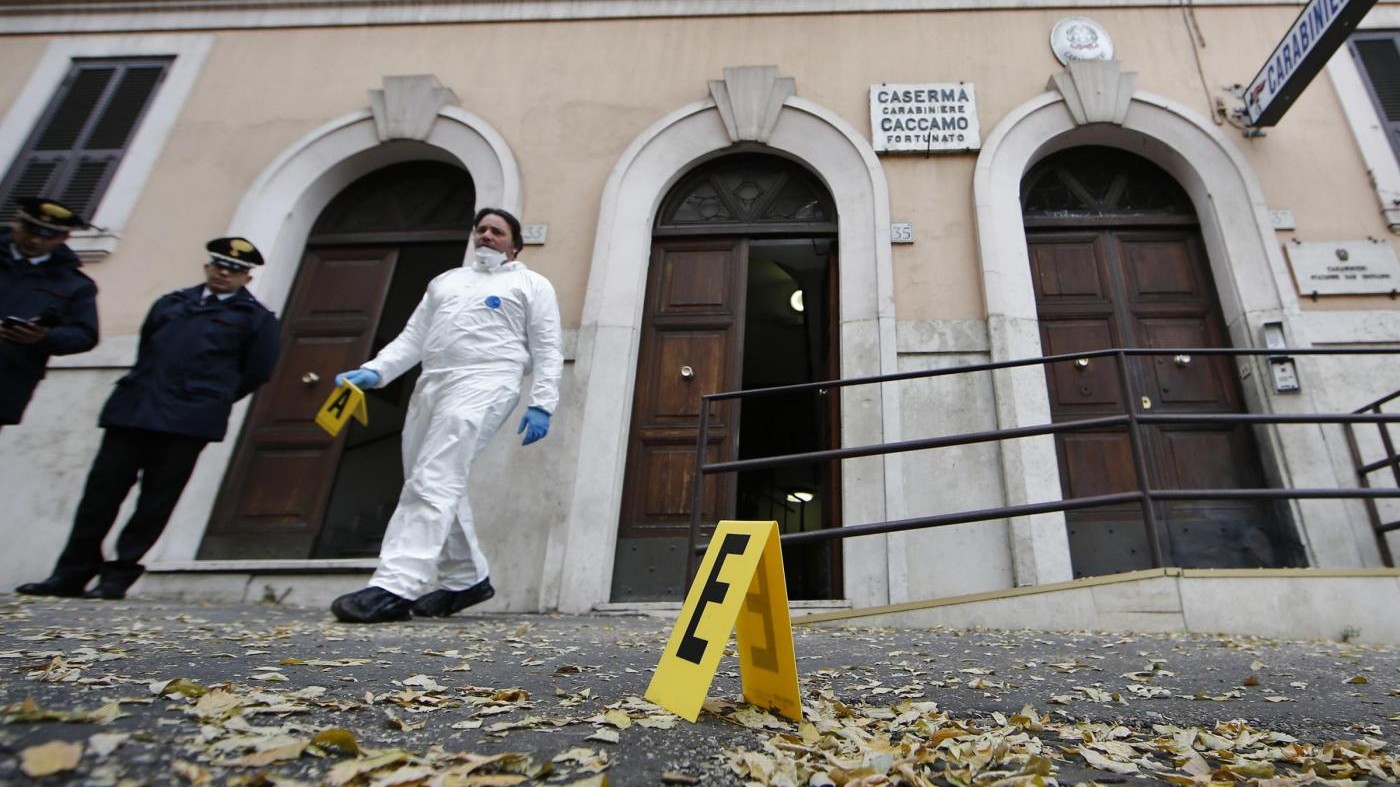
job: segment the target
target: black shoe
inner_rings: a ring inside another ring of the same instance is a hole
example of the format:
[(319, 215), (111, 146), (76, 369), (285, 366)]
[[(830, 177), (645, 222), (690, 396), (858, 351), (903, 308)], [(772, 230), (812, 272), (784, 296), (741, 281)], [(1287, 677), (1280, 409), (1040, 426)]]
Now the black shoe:
[(76, 584), (72, 582), (51, 577), (43, 581), (23, 584), (16, 588), (17, 593), (26, 595), (64, 597), (79, 597), (84, 595), (84, 587), (86, 583)]
[(412, 607), (413, 614), (420, 617), (446, 617), (470, 607), (488, 600), (494, 596), (494, 589), (487, 578), (468, 588), (457, 591), (441, 589), (432, 592), (414, 601)]
[(371, 586), (361, 590), (340, 596), (331, 603), (331, 610), (339, 621), (350, 623), (373, 623), (410, 620), (412, 602), (381, 588)]
[(111, 600), (120, 600), (125, 598), (127, 587), (107, 584), (99, 582), (97, 586), (89, 590), (82, 594), (84, 598), (92, 599)]

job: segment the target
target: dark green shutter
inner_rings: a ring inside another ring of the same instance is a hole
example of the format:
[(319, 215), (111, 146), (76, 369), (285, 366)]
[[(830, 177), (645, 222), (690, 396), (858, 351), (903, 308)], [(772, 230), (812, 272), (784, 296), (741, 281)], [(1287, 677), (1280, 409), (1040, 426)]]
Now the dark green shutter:
[(43, 196), (60, 200), (90, 220), (171, 62), (169, 58), (76, 60), (21, 152), (0, 184), (0, 222), (12, 219), (17, 198)]
[(1396, 154), (1400, 157), (1400, 51), (1397, 47), (1397, 34), (1392, 32), (1380, 33), (1369, 33), (1354, 35), (1351, 41), (1352, 50), (1367, 84), (1371, 97), (1387, 131), (1387, 135)]

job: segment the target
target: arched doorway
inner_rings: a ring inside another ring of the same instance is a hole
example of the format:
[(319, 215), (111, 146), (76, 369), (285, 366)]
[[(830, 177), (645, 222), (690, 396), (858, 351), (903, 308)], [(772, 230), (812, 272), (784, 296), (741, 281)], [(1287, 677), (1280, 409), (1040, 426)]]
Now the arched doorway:
[(431, 278), (462, 263), (469, 239), (476, 194), (471, 176), (460, 168), (436, 161), (411, 161), (383, 167), (354, 181), (330, 202), (315, 221), (284, 313), (282, 354), (272, 380), (255, 396), (198, 555), (200, 559), (276, 559), (359, 557), (374, 556), (402, 484), (399, 436), (417, 370), (383, 388), (367, 392), (371, 417), (368, 428), (355, 423), (332, 440), (309, 420), (332, 388), (334, 374), (362, 363), (400, 332)]
[[(671, 189), (657, 214), (647, 283), (612, 587), (613, 601), (675, 600), (683, 596), (692, 481), (701, 394), (827, 380), (838, 376), (836, 214), (832, 197), (816, 177), (795, 162), (767, 154), (738, 154), (713, 160), (691, 171)], [(723, 403), (711, 410), (708, 455), (710, 462), (793, 453), (837, 446), (839, 442), (836, 396), (807, 392)], [(838, 482), (835, 463), (712, 476), (705, 481), (703, 520), (709, 523), (726, 518), (777, 520), (784, 532), (839, 526)], [(841, 591), (839, 549), (829, 544), (784, 551), (789, 593), (792, 598), (830, 598)]]
[[(1155, 164), (1123, 150), (1107, 147), (1075, 147), (1046, 158), (1030, 169), (1022, 180), (1021, 200), (1043, 352), (1050, 355), (1119, 347), (1228, 347), (1230, 343), (1191, 200), (1179, 184)], [(1141, 401), (1124, 402), (1116, 366), (1111, 359), (1057, 364), (1047, 369), (1051, 415), (1056, 422), (1123, 413), (1126, 407), (1157, 413), (1232, 413), (1245, 411), (1233, 361), (1223, 356), (1191, 356), (1130, 358), (1128, 372)], [(1295, 564), (1298, 550), (1282, 514), (1266, 501), (1167, 501), (1156, 508), (1161, 551), (1171, 565), (1186, 567), (1272, 567)], [(1253, 433), (1247, 426), (1164, 425), (1144, 430), (1143, 447), (1153, 488), (1245, 488), (1266, 485)], [(1151, 550), (1138, 505), (1134, 504), (1066, 513), (1074, 575), (1087, 576), (1151, 567)], [(1055, 437), (1062, 491), (1067, 498), (1137, 490), (1127, 430), (1119, 428), (1066, 433)]]

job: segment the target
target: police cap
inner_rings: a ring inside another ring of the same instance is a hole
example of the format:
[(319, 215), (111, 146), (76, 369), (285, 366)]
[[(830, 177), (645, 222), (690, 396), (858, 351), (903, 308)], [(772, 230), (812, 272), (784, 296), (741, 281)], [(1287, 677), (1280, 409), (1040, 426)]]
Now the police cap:
[(24, 197), (16, 200), (17, 205), (16, 216), (28, 231), (40, 236), (55, 237), (67, 234), (75, 230), (87, 229), (89, 225), (77, 212), (55, 200), (39, 197)]
[(262, 255), (250, 241), (241, 237), (222, 237), (210, 241), (205, 245), (213, 265), (245, 271), (264, 263)]

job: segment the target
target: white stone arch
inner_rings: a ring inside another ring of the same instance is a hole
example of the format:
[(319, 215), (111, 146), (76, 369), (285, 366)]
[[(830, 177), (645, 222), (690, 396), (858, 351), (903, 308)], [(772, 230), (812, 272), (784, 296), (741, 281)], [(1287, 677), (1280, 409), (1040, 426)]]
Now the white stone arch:
[[(741, 149), (770, 152), (800, 161), (826, 183), (838, 212), (841, 376), (888, 374), (896, 369), (888, 193), (880, 162), (860, 133), (829, 109), (796, 97), (792, 81), (777, 78), (775, 67), (725, 69), (725, 80), (711, 83), (712, 98), (680, 108), (659, 120), (633, 141), (613, 168), (603, 195), (578, 344), (575, 388), (582, 400), (579, 411), (580, 450), (568, 520), (551, 535), (541, 604), (567, 611), (584, 611), (609, 599), (653, 225), (661, 201), (678, 179), (702, 160)], [(895, 513), (886, 504), (900, 497), (890, 485), (899, 483), (892, 461), (878, 458), (845, 463), (843, 520), (849, 524), (885, 519)], [(893, 392), (874, 387), (842, 395), (842, 443), (852, 445), (897, 439), (898, 411)], [(881, 603), (888, 598), (887, 538), (867, 537), (845, 542), (846, 596), (862, 603)]]
[[(514, 155), (504, 138), (480, 117), (451, 103), (456, 98), (432, 77), (386, 77), (383, 91), (371, 91), (372, 108), (345, 115), (314, 129), (284, 151), (258, 175), (242, 198), (227, 232), (249, 238), (263, 253), (268, 263), (256, 273), (249, 290), (280, 315), (292, 289), (312, 224), (332, 198), (364, 174), (404, 160), (439, 160), (467, 170), (474, 182), (477, 204), (499, 206), (519, 215), (522, 201), (521, 175)], [(237, 440), (229, 439), (207, 446), (155, 557), (165, 562), (194, 559)], [(249, 399), (234, 408), (227, 433), (239, 435)]]
[[(974, 187), (982, 275), (992, 361), (1035, 357), (1042, 353), (1020, 198), (1021, 179), (1031, 166), (1052, 152), (1082, 145), (1104, 145), (1124, 149), (1150, 159), (1177, 180), (1193, 201), (1230, 340), (1235, 347), (1259, 347), (1262, 323), (1281, 322), (1292, 340), (1299, 308), (1287, 268), (1269, 220), (1264, 194), (1245, 156), (1217, 125), (1181, 104), (1134, 89), (1134, 74), (1121, 74), (1113, 61), (1079, 62), (1052, 79), (1052, 89), (1012, 110), (987, 137), (975, 168)], [(1018, 586), (1060, 581), (1072, 576), (1063, 516), (1056, 514), (1013, 519), (1013, 562)], [(1060, 489), (1053, 439), (1048, 437), (1002, 443), (1002, 466), (1008, 505), (1059, 499)], [(1325, 456), (1325, 441), (1319, 428), (1292, 427), (1285, 432), (1271, 427), (1263, 437), (1265, 460), (1288, 485), (1337, 487), (1337, 477), (1327, 463), (1294, 461), (1310, 452)], [(995, 404), (999, 429), (1050, 422), (1048, 393), (1040, 367), (995, 374)], [(1251, 411), (1317, 412), (1309, 393), (1277, 398), (1259, 382), (1268, 375), (1262, 363), (1254, 362), (1255, 372), (1242, 385)], [(1307, 501), (1294, 508), (1313, 561), (1352, 563), (1348, 558), (1325, 558), (1308, 531), (1308, 522), (1343, 515), (1337, 501)]]

